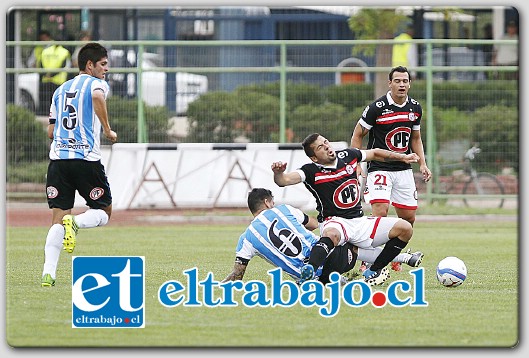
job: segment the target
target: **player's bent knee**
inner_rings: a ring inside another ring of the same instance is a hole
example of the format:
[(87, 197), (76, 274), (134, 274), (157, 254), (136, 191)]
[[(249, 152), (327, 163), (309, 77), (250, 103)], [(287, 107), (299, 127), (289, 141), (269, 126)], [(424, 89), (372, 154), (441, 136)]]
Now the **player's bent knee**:
[(337, 229), (333, 228), (326, 228), (323, 232), (321, 236), (322, 237), (328, 237), (331, 239), (335, 246), (339, 244), (341, 238), (341, 234), (340, 233)]
[(395, 230), (395, 236), (399, 237), (400, 240), (407, 242), (410, 240), (413, 234), (413, 226), (408, 221), (401, 219), (399, 219), (392, 229), (392, 231)]
[(402, 216), (401, 218), (406, 221), (410, 223), (413, 227), (413, 225), (415, 221), (415, 215), (409, 215), (407, 216)]
[(388, 216), (389, 208), (389, 204), (381, 203), (371, 203), (372, 215), (373, 216), (387, 217)]
[(97, 223), (96, 226), (103, 226), (107, 224), (110, 216), (108, 211), (107, 208), (103, 208), (105, 209), (92, 209), (88, 211), (92, 211), (97, 219)]

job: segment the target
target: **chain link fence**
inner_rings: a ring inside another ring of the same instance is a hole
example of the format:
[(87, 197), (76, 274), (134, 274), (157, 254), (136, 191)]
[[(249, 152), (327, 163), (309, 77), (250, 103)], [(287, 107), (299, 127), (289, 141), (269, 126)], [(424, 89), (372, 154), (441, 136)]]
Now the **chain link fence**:
[[(392, 40), (368, 41), (337, 41), (123, 41), (103, 42), (109, 51), (111, 97), (107, 100), (110, 121), (121, 142), (132, 143), (299, 143), (308, 133), (319, 132), (334, 141), (349, 141), (354, 127), (364, 108), (384, 93), (376, 93), (376, 73), (389, 73), (390, 67), (373, 67), (374, 59), (353, 54), (356, 45), (392, 45)], [(517, 42), (493, 40), (413, 40), (419, 47), (423, 65), (412, 69), (418, 73), (409, 94), (422, 104), (424, 113), (421, 128), (429, 166), (434, 172), (435, 180), (427, 185), (417, 180), (419, 193), (423, 199), (469, 203), (470, 197), (485, 196), (492, 206), (504, 206), (504, 199), (514, 199), (518, 193), (519, 151), (519, 87), (517, 66), (490, 66), (485, 60), (495, 44), (506, 43), (517, 47)], [(45, 132), (47, 118), (38, 112), (40, 98), (51, 98), (39, 95), (39, 77), (45, 70), (25, 67), (26, 56), (39, 42), (7, 42), (7, 116), (6, 120), (7, 152), (7, 197), (11, 200), (43, 200), (49, 141)], [(490, 173), (496, 180), (485, 182), (476, 173)], [(471, 160), (464, 156), (471, 147), (480, 147)], [(76, 41), (53, 42), (72, 47), (83, 43)], [(74, 76), (78, 70), (68, 69), (69, 75)], [(497, 181), (501, 189), (494, 189)]]

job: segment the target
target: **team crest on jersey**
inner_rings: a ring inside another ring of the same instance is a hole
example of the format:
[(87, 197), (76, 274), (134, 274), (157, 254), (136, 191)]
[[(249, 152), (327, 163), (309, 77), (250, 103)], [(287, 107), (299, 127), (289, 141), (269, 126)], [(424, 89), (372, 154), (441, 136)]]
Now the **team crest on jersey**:
[(352, 174), (356, 171), (355, 170), (356, 167), (352, 165), (348, 164), (349, 165), (346, 165), (345, 169), (348, 174)]
[(46, 189), (46, 191), (48, 199), (52, 199), (57, 197), (58, 195), (58, 191), (55, 187), (51, 186), (48, 186)]
[(360, 198), (360, 186), (356, 178), (348, 180), (343, 183), (334, 191), (333, 198), (334, 203), (338, 208), (343, 209), (347, 209), (355, 207), (358, 203)]
[(407, 127), (398, 127), (387, 133), (385, 140), (387, 146), (389, 150), (401, 153), (403, 153), (407, 151), (411, 134), (411, 129)]
[(414, 112), (410, 112), (408, 115), (409, 120), (413, 122), (413, 120), (414, 122), (417, 118)]
[(96, 200), (102, 197), (104, 193), (104, 189), (100, 188), (101, 187), (97, 187), (93, 189), (92, 189), (89, 195), (92, 200)]

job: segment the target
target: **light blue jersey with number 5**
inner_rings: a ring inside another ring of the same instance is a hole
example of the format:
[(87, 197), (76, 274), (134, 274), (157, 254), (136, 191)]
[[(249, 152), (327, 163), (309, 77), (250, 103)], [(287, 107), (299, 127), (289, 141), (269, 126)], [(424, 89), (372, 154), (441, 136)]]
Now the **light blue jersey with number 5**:
[(50, 109), (50, 123), (55, 118), (55, 124), (49, 156), (51, 160), (68, 159), (80, 159), (90, 161), (97, 161), (101, 159), (100, 144), (101, 123), (94, 110), (92, 95), (93, 91), (103, 91), (106, 99), (109, 92), (108, 82), (86, 74), (81, 74), (61, 85), (54, 93)]

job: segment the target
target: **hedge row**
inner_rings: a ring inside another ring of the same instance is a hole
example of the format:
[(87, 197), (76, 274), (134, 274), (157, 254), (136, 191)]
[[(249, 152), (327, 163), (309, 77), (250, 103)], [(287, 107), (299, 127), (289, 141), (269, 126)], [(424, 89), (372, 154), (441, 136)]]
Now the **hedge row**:
[[(457, 140), (480, 143), (482, 154), (479, 159), (484, 163), (493, 163), (498, 168), (510, 166), (518, 170), (519, 104), (517, 83), (512, 81), (494, 81), (475, 83), (435, 83), (433, 89), (433, 115), (435, 147)], [(188, 115), (190, 130), (185, 142), (233, 142), (243, 138), (252, 142), (279, 142), (279, 130), (280, 92), (278, 83), (268, 83), (241, 87), (232, 92), (208, 92), (189, 105)], [(291, 142), (299, 142), (309, 133), (320, 132), (332, 140), (349, 142), (353, 128), (366, 105), (373, 100), (373, 85), (362, 83), (322, 88), (309, 84), (287, 83), (287, 139)], [(49, 142), (42, 124), (36, 121), (33, 113), (13, 105), (8, 105), (6, 125), (8, 176), (20, 164), (46, 161), (49, 148)], [(113, 97), (108, 100), (108, 109), (113, 129), (118, 133), (119, 142), (137, 142), (137, 101)], [(148, 141), (162, 143), (173, 140), (168, 134), (170, 115), (165, 107), (145, 107), (145, 113)], [(418, 81), (413, 83), (410, 95), (420, 101), (425, 109), (425, 82)], [(426, 146), (426, 131), (431, 130), (423, 121), (423, 140)], [(18, 174), (12, 180), (23, 181)]]

